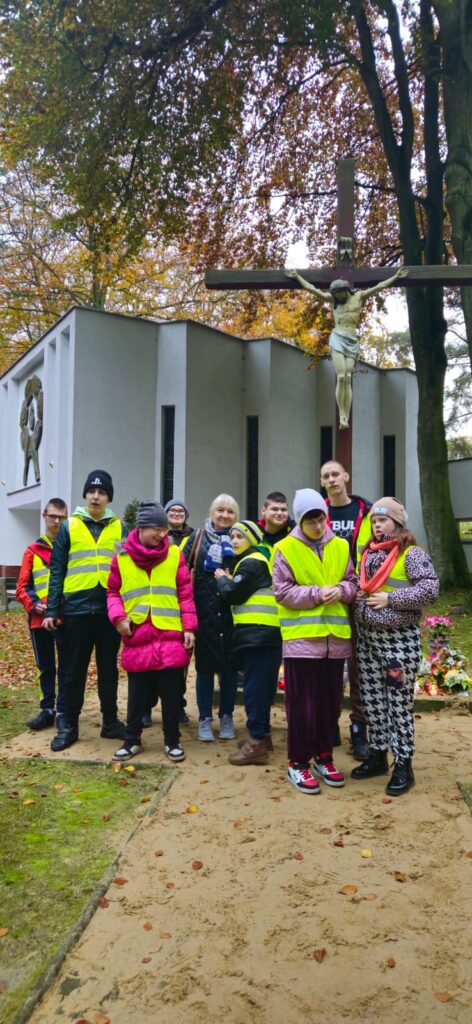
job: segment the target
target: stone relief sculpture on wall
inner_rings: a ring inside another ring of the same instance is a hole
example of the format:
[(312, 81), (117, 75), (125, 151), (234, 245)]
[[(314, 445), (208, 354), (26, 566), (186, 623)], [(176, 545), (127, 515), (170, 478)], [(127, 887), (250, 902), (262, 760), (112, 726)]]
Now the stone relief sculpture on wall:
[(34, 374), (25, 384), (24, 398), (20, 413), (20, 441), (24, 456), (23, 486), (27, 487), (30, 460), (32, 460), (36, 483), (40, 483), (40, 472), (38, 450), (41, 441), (43, 424), (43, 393), (41, 379)]

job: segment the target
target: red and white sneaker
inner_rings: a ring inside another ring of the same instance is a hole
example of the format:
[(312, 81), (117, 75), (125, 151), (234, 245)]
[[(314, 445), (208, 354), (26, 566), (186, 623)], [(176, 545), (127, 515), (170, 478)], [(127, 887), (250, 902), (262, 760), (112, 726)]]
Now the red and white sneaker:
[(314, 762), (314, 771), (327, 785), (340, 788), (344, 786), (345, 782), (344, 775), (337, 770), (333, 762), (331, 754), (321, 754)]
[(316, 795), (320, 793), (320, 788), (319, 784), (312, 774), (308, 764), (289, 762), (287, 776), (288, 781), (302, 793), (312, 795)]

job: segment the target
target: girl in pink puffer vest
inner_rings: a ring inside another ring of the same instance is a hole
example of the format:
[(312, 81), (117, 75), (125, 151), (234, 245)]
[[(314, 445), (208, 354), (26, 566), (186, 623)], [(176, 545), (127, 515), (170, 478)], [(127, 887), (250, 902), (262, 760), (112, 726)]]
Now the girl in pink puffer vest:
[[(184, 680), (183, 669), (189, 662), (198, 625), (189, 571), (181, 553), (169, 543), (167, 517), (163, 507), (154, 501), (140, 503), (136, 516), (137, 528), (130, 533), (113, 558), (108, 582), (107, 601), (109, 619), (123, 638), (121, 663), (128, 673), (128, 704), (126, 736), (123, 746), (116, 751), (113, 760), (126, 762), (141, 751), (142, 718), (145, 709), (161, 698), (165, 751), (171, 761), (181, 761), (186, 757), (180, 744), (179, 717)], [(167, 607), (159, 609), (159, 592), (174, 597), (160, 600)], [(170, 616), (175, 618), (177, 629), (167, 628)], [(162, 629), (155, 620), (162, 621), (162, 615), (167, 620)], [(135, 580), (145, 584), (136, 587)]]

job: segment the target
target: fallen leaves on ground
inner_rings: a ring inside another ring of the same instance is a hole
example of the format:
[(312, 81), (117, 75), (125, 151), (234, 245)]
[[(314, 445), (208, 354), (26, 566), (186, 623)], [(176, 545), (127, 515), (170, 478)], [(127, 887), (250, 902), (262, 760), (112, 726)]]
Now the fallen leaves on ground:
[(200, 860), (194, 860), (192, 863), (192, 868), (195, 870), (199, 870), (203, 868), (203, 862)]
[(363, 899), (366, 901), (373, 901), (377, 899), (377, 894), (371, 893), (368, 893), (364, 894)]
[(434, 994), (437, 1000), (444, 1003), (448, 1002), (452, 1002), (454, 997), (453, 998), (452, 994), (446, 991), (436, 992)]
[(175, 887), (175, 883), (171, 881), (167, 881), (169, 882), (166, 882), (166, 888), (168, 889), (172, 889)]
[(333, 845), (337, 847), (344, 847), (344, 842), (342, 837), (338, 837), (337, 839), (333, 841)]
[(94, 1024), (111, 1024), (111, 1018), (108, 1016), (97, 1011), (94, 1016)]
[(7, 927), (4, 927), (0, 928), (0, 937), (3, 937), (8, 934), (9, 930), (9, 928)]
[(323, 960), (326, 954), (326, 950), (325, 948), (322, 948), (314, 950), (313, 954), (313, 958), (317, 963), (321, 963)]
[(303, 861), (304, 858), (301, 852), (297, 852), (293, 855), (293, 859), (297, 861)]
[(119, 885), (117, 886), (122, 886), (128, 883), (128, 879), (118, 876), (113, 879), (114, 884)]
[(159, 849), (155, 851), (155, 855), (156, 857), (160, 857), (164, 855), (164, 851), (161, 849)]
[(170, 939), (172, 936), (170, 932), (162, 931), (161, 930), (160, 935), (161, 939)]
[(98, 901), (98, 906), (102, 908), (107, 908), (109, 905), (109, 900), (105, 897), (101, 897)]
[(358, 888), (356, 885), (348, 884), (338, 890), (339, 893), (345, 895), (352, 895), (358, 892)]
[(144, 957), (141, 962), (145, 964), (150, 963), (152, 960), (152, 958), (150, 957)]
[(361, 856), (364, 858), (368, 859), (372, 857), (372, 852), (370, 849), (366, 848), (366, 849), (361, 850)]
[(328, 827), (323, 827), (320, 829), (320, 833), (323, 834), (331, 834), (332, 832), (332, 828)]
[(394, 968), (396, 965), (396, 961), (392, 956), (385, 961), (387, 967), (390, 968)]
[(153, 926), (150, 922), (146, 922), (143, 926), (144, 930), (148, 931), (153, 930)]
[(399, 882), (404, 884), (407, 880), (407, 878), (405, 874), (399, 871), (395, 871), (394, 874), (394, 879)]
[(187, 805), (186, 812), (192, 814), (194, 813), (197, 813), (198, 809), (198, 807), (196, 805), (192, 804), (188, 806)]

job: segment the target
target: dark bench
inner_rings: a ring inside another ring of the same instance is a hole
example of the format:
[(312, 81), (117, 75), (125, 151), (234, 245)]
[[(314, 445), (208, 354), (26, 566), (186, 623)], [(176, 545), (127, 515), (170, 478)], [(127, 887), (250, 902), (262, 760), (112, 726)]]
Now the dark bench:
[(17, 581), (15, 577), (0, 577), (0, 612), (5, 612), (9, 610), (9, 605), (13, 603), (17, 606), (20, 606), (16, 599), (16, 589)]

